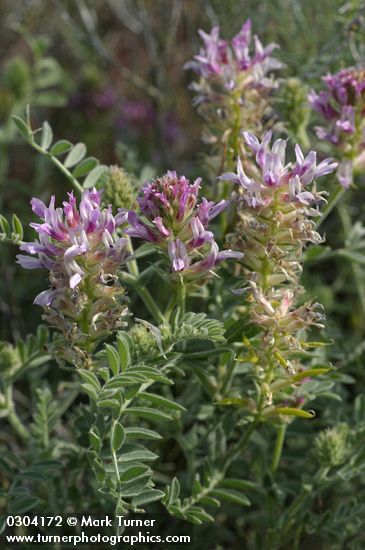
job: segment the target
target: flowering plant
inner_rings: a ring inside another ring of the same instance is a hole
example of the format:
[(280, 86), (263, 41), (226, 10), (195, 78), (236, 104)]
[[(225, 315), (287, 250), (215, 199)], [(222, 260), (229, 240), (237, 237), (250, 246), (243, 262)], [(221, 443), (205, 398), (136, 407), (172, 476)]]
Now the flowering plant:
[[(251, 175), (245, 173), (240, 157), (237, 166), (237, 173), (226, 173), (219, 177), (239, 185), (236, 201), (238, 206), (239, 218), (234, 234), (228, 235), (229, 242), (244, 253), (244, 265), (250, 304), (250, 315), (252, 320), (263, 332), (262, 340), (255, 351), (261, 370), (257, 385), (261, 386), (259, 407), (268, 406), (267, 412), (272, 415), (276, 410), (271, 406), (278, 400), (276, 411), (281, 410), (284, 404), (302, 405), (305, 401), (296, 394), (303, 376), (322, 374), (306, 368), (296, 358), (309, 344), (298, 336), (302, 330), (308, 329), (311, 325), (322, 327), (323, 315), (317, 311), (321, 305), (310, 301), (298, 306), (296, 304), (302, 292), (299, 282), (302, 266), (303, 248), (309, 243), (321, 243), (321, 238), (315, 229), (315, 217), (321, 215), (316, 206), (324, 201), (323, 193), (315, 191), (314, 180), (333, 171), (337, 165), (332, 159), (326, 159), (317, 165), (316, 154), (313, 150), (305, 158), (298, 144), (295, 148), (296, 162), (285, 164), (286, 141), (278, 138), (270, 149), (271, 132), (266, 133), (261, 143), (252, 133), (244, 132), (244, 139), (255, 155), (256, 165), (247, 162), (247, 172)], [(290, 395), (282, 392), (285, 386), (291, 387)], [(250, 345), (251, 356), (254, 348)]]
[[(179, 27), (180, 11), (191, 17), (179, 2), (173, 2), (169, 21), (157, 35), (148, 15), (159, 7), (109, 4), (110, 12), (133, 33), (133, 52), (142, 32), (146, 38), (147, 81), (107, 54), (97, 33), (97, 12), (80, 1), (82, 51), (88, 53), (81, 89), (73, 88), (68, 107), (82, 133), (82, 117), (92, 120), (93, 133), (86, 133), (90, 149), (98, 149), (107, 165), (88, 155), (86, 145), (54, 137), (63, 124), (57, 118), (34, 129), (39, 110), (13, 104), (13, 127), (37, 155), (37, 162), (14, 164), (12, 154), (0, 155), (0, 168), (6, 155), (16, 174), (6, 192), (17, 197), (11, 221), (0, 215), (0, 240), (11, 267), (4, 271), (1, 309), (10, 319), (3, 332), (13, 337), (0, 342), (1, 514), (12, 517), (102, 513), (113, 520), (113, 541), (130, 544), (115, 517), (154, 512), (164, 537), (195, 524), (193, 548), (300, 549), (319, 544), (321, 548), (363, 548), (363, 496), (365, 402), (361, 358), (364, 349), (365, 293), (365, 230), (360, 220), (362, 191), (350, 183), (364, 171), (364, 76), (362, 68), (347, 68), (324, 78), (327, 90), (309, 93), (309, 104), (326, 122), (316, 130), (318, 142), (307, 128), (310, 110), (306, 94), (323, 68), (302, 51), (303, 68), (299, 70), (297, 38), (277, 54), (274, 42), (264, 46), (247, 19), (230, 41), (222, 38), (217, 24), (209, 32), (199, 31), (202, 45), (198, 54), (181, 50), (193, 74), (194, 105), (202, 119), (205, 157), (194, 156), (194, 129), (189, 127), (189, 149), (165, 74), (174, 70), (174, 36), (186, 36), (187, 26)], [(24, 66), (16, 63), (0, 79), (0, 95), (6, 107), (6, 85), (15, 97), (24, 78)], [(45, 57), (35, 78), (45, 73), (38, 105), (46, 109), (48, 83), (61, 84), (50, 59)], [(139, 89), (140, 97), (131, 98), (115, 85), (116, 75)], [(13, 527), (16, 535), (46, 533), (42, 526), (32, 524)], [(105, 70), (91, 70), (96, 53), (113, 69), (104, 84)], [(21, 173), (33, 174), (31, 191), (21, 184)], [(25, 327), (35, 325), (38, 314), (44, 322), (24, 338)], [(310, 26), (302, 24), (308, 44), (314, 42)], [(64, 19), (77, 27), (74, 15), (65, 8)], [(18, 201), (23, 186), (32, 201)], [(58, 188), (58, 175), (67, 182), (67, 189)], [(130, 146), (138, 133), (142, 135), (140, 146)], [(0, 518), (0, 535), (10, 529)], [(291, 25), (286, 13), (275, 14)], [(206, 14), (216, 17), (211, 5)]]

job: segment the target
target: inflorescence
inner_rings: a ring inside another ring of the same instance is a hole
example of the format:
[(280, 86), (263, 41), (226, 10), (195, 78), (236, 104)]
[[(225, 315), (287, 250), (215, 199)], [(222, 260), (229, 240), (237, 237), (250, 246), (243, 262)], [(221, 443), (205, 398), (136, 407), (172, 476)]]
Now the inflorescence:
[(327, 89), (318, 93), (312, 91), (309, 95), (309, 101), (313, 109), (323, 117), (328, 126), (316, 127), (318, 137), (329, 142), (337, 148), (342, 158), (337, 173), (338, 179), (343, 187), (348, 188), (353, 180), (353, 174), (365, 168), (365, 125), (364, 121), (365, 97), (365, 70), (361, 68), (346, 68), (333, 75), (329, 74), (323, 78)]

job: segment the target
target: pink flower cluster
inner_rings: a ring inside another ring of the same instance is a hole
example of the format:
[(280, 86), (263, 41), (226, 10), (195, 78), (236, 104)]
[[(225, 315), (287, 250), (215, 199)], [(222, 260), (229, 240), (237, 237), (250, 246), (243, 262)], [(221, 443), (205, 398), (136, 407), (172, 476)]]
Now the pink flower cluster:
[(309, 95), (309, 101), (313, 109), (325, 119), (327, 126), (316, 127), (317, 134), (320, 139), (327, 140), (340, 149), (345, 158), (340, 164), (337, 175), (341, 185), (347, 188), (352, 183), (353, 170), (359, 162), (359, 155), (365, 151), (365, 70), (356, 68), (346, 68), (333, 75), (329, 74), (323, 78), (327, 89), (318, 93), (312, 91)]
[(330, 158), (326, 159), (317, 165), (316, 152), (311, 151), (305, 158), (299, 145), (295, 145), (296, 162), (286, 164), (285, 156), (287, 140), (277, 139), (270, 148), (272, 132), (266, 132), (261, 144), (256, 136), (249, 132), (244, 132), (244, 138), (248, 146), (255, 155), (257, 167), (251, 167), (252, 175), (247, 175), (243, 168), (242, 161), (238, 157), (237, 173), (232, 172), (221, 175), (219, 179), (231, 181), (240, 185), (243, 197), (247, 204), (253, 208), (260, 208), (268, 205), (274, 200), (273, 191), (277, 189), (281, 190), (285, 201), (307, 205), (315, 201), (317, 197), (308, 189), (315, 179), (333, 171), (338, 165)]
[[(199, 34), (204, 42), (199, 54), (184, 66), (193, 70), (206, 80), (221, 80), (227, 90), (234, 90), (242, 74), (250, 75), (249, 82), (255, 86), (269, 88), (273, 87), (274, 81), (267, 75), (272, 71), (282, 68), (282, 63), (270, 55), (278, 45), (272, 43), (264, 47), (258, 37), (254, 34), (254, 52), (252, 52), (251, 45), (252, 38), (251, 29), (251, 21), (249, 18), (244, 24), (238, 34), (229, 42), (220, 38), (220, 30), (218, 26), (213, 27), (209, 35), (200, 29)], [(196, 102), (203, 101), (202, 96)]]
[(40, 293), (35, 299), (35, 303), (44, 306), (49, 306), (58, 295), (66, 288), (74, 289), (87, 279), (90, 273), (97, 273), (100, 283), (107, 274), (114, 273), (126, 257), (126, 238), (120, 238), (115, 235), (116, 228), (126, 222), (126, 213), (121, 211), (114, 217), (110, 208), (101, 209), (101, 192), (95, 189), (84, 191), (78, 208), (73, 192), (69, 194), (69, 200), (63, 203), (63, 208), (55, 208), (55, 199), (53, 195), (48, 207), (39, 199), (33, 198), (31, 202), (32, 208), (36, 215), (40, 217), (43, 222), (30, 224), (40, 236), (38, 241), (21, 244), (20, 249), (29, 255), (18, 254), (17, 260), (20, 265), (27, 269), (45, 268), (49, 270), (54, 288)]
[(228, 201), (223, 200), (216, 204), (204, 198), (199, 202), (198, 196), (201, 179), (200, 177), (192, 184), (183, 176), (179, 176), (173, 171), (169, 171), (163, 176), (145, 185), (142, 191), (142, 195), (138, 200), (142, 216), (133, 211), (128, 212), (128, 221), (130, 225), (125, 232), (132, 237), (136, 237), (155, 244), (163, 250), (167, 252), (170, 259), (173, 272), (181, 272), (185, 277), (195, 278), (205, 275), (224, 259), (242, 257), (241, 253), (228, 250), (219, 252), (213, 233), (207, 229), (210, 221), (227, 207)]

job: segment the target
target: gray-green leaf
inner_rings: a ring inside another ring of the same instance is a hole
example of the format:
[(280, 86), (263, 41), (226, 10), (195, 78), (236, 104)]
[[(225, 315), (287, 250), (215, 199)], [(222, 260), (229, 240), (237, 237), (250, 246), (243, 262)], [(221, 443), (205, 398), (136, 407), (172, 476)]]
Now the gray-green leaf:
[(48, 150), (53, 140), (53, 132), (51, 127), (47, 121), (45, 121), (42, 126), (41, 141), (41, 148), (45, 150)]
[(64, 153), (69, 151), (72, 147), (72, 143), (67, 140), (59, 140), (51, 147), (50, 151), (51, 155), (56, 156)]
[(71, 150), (68, 154), (65, 160), (64, 164), (66, 168), (70, 168), (74, 166), (80, 162), (84, 157), (86, 153), (86, 147), (84, 143), (77, 143)]
[(111, 446), (112, 452), (115, 452), (119, 450), (122, 446), (125, 440), (126, 434), (125, 436), (125, 431), (122, 425), (117, 421), (115, 421), (112, 427), (111, 440)]
[(98, 182), (102, 176), (108, 169), (109, 168), (105, 165), (99, 165), (94, 168), (88, 175), (85, 180), (83, 184), (84, 188), (87, 189), (91, 188), (98, 183)]

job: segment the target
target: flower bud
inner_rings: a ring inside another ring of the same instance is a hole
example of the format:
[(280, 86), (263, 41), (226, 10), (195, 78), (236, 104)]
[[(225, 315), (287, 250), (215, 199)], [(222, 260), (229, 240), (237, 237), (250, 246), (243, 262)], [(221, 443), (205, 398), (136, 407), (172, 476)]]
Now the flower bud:
[(334, 467), (342, 464), (346, 461), (350, 454), (351, 449), (350, 442), (350, 436), (349, 427), (345, 424), (340, 424), (334, 427), (324, 430), (316, 437), (314, 444), (314, 454), (319, 463), (323, 466), (328, 467)]
[(120, 208), (131, 209), (133, 206), (137, 195), (136, 186), (131, 175), (128, 174), (124, 169), (117, 166), (111, 166), (106, 175), (102, 184), (103, 188), (102, 203), (106, 208), (110, 204), (115, 208)]
[(138, 357), (144, 357), (148, 356), (152, 354), (156, 351), (158, 352), (158, 346), (156, 340), (151, 331), (147, 329), (144, 325), (140, 324), (133, 326), (130, 330), (129, 334), (133, 341), (135, 351)]

